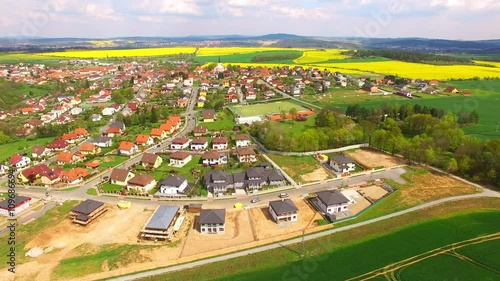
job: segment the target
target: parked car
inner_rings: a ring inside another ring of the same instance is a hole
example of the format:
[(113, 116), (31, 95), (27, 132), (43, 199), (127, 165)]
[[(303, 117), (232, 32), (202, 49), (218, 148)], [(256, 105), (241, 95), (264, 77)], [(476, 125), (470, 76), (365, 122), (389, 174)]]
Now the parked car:
[(160, 144), (158, 144), (157, 143), (156, 148), (159, 148), (160, 146)]
[(278, 197), (283, 198), (287, 198), (289, 195), (286, 193), (282, 193), (278, 195), (280, 196)]
[(256, 199), (253, 199), (249, 202), (253, 203), (256, 203), (262, 201), (258, 198), (254, 198)]
[(105, 181), (107, 181), (109, 178), (109, 176), (104, 176), (103, 179)]

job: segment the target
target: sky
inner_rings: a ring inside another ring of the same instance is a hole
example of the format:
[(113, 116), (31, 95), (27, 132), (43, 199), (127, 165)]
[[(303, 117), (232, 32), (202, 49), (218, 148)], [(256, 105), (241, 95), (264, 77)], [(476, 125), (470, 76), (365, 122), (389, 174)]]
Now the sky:
[(0, 20), (0, 37), (8, 36), (25, 37), (64, 37), (105, 38), (135, 36), (178, 36), (201, 35), (261, 35), (273, 33), (285, 33), (310, 36), (391, 38), (404, 37), (417, 37), (466, 40), (500, 39), (500, 0), (1, 0), (0, 7), (4, 12)]

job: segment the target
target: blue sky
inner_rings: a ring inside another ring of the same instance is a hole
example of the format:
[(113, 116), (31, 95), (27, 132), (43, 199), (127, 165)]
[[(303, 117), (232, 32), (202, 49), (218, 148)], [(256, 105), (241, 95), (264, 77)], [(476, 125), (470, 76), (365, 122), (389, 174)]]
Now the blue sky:
[(500, 38), (500, 0), (319, 0), (125, 0), (1, 0), (0, 7), (4, 12), (0, 20), (0, 36), (80, 37), (102, 38), (126, 36), (176, 36), (226, 34), (259, 35), (273, 33), (289, 33), (302, 35), (343, 37), (348, 36), (377, 37), (418, 37), (471, 40)]

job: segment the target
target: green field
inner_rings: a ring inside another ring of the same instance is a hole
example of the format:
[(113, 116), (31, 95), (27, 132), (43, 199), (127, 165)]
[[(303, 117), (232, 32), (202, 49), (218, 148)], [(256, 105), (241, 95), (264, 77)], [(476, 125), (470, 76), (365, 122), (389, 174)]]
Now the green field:
[[(248, 63), (253, 62), (252, 59), (257, 56), (263, 55), (267, 56), (282, 55), (287, 55), (292, 54), (297, 55), (297, 58), (301, 56), (303, 52), (296, 50), (277, 50), (275, 51), (266, 51), (249, 53), (233, 54), (229, 55), (213, 56), (196, 56), (194, 61), (207, 63), (210, 62), (218, 62), (220, 57), (221, 63)], [(286, 60), (266, 61), (264, 63), (283, 63), (294, 64), (293, 59), (284, 59)]]
[(40, 145), (46, 145), (52, 142), (56, 138), (50, 137), (48, 138), (42, 138), (32, 139), (20, 138), (13, 142), (1, 145), (0, 149), (4, 158), (10, 158), (14, 154), (18, 153), (25, 152), (31, 155), (31, 150), (33, 146)]
[(298, 133), (303, 132), (309, 129), (316, 129), (315, 123), (316, 115), (315, 115), (308, 117), (306, 121), (293, 121), (289, 120), (281, 121), (276, 121), (274, 122), (278, 122), (285, 133)]
[[(313, 172), (319, 169), (324, 169), (320, 163), (312, 156), (284, 156), (273, 154), (269, 154), (268, 157), (272, 160), (286, 172), (291, 178), (297, 182), (307, 183), (308, 181), (303, 180), (302, 175), (308, 174)], [(300, 167), (300, 169), (297, 168)]]
[(25, 53), (1, 53), (0, 56), (0, 63), (6, 64), (13, 63), (11, 64), (16, 64), (20, 62), (29, 63), (36, 63), (53, 64), (57, 64), (62, 60), (65, 58), (50, 56), (46, 56), (41, 54)]
[(232, 113), (227, 110), (225, 110), (217, 112), (217, 120), (213, 122), (204, 122), (200, 124), (205, 127), (210, 131), (231, 131), (236, 124), (234, 120), (234, 115), (233, 117)]
[(307, 109), (297, 104), (290, 101), (279, 101), (277, 102), (268, 103), (264, 103), (249, 105), (238, 105), (231, 107), (231, 110), (237, 114), (243, 117), (256, 116), (261, 115), (263, 116), (273, 114), (280, 114), (283, 110), (288, 113), (291, 108), (296, 108), (298, 112), (303, 111)]
[[(480, 198), (471, 200), (447, 203), (376, 223), (336, 233), (305, 243), (306, 257), (301, 259), (302, 245), (293, 245), (229, 260), (222, 266), (218, 263), (212, 264), (142, 280), (285, 280), (346, 280), (422, 254), (451, 244), (486, 235), (498, 233), (500, 229), (500, 213), (499, 209), (500, 200), (496, 198)], [(439, 277), (431, 279), (434, 269), (421, 267), (420, 274), (428, 274), (429, 278), (419, 280), (445, 280), (441, 277), (459, 271), (461, 264), (449, 263), (445, 260), (436, 260)], [(487, 271), (480, 267), (468, 266), (468, 277), (476, 272), (477, 276), (498, 276), (498, 273)], [(487, 279), (466, 279), (462, 280), (489, 280)], [(496, 252), (491, 258), (499, 257)], [(411, 267), (420, 265), (416, 263)], [(385, 280), (378, 278), (374, 280)]]

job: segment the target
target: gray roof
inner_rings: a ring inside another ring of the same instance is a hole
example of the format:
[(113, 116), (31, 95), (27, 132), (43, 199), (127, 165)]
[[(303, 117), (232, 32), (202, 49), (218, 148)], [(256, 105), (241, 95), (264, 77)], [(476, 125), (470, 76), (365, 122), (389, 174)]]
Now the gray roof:
[(169, 177), (160, 181), (160, 186), (172, 186), (179, 187), (183, 182), (187, 180), (188, 179), (184, 176), (182, 176), (170, 175)]
[(105, 203), (97, 201), (89, 199), (88, 199), (86, 200), (77, 206), (72, 209), (73, 212), (79, 213), (84, 215), (88, 215), (92, 213), (95, 210), (101, 207)]
[(104, 137), (99, 137), (91, 141), (93, 142), (90, 143), (105, 143), (109, 141), (110, 140), (112, 139), (109, 137), (102, 136)]
[(206, 210), (201, 210), (200, 217), (200, 224), (224, 224), (225, 222), (225, 216), (226, 210), (224, 209), (204, 209)]
[(326, 206), (336, 205), (345, 203), (349, 203), (349, 199), (344, 196), (339, 190), (331, 190), (327, 191), (323, 191), (319, 192), (316, 193), (319, 200), (323, 202)]
[(356, 162), (351, 158), (350, 157), (343, 154), (342, 155), (338, 155), (330, 157), (330, 161), (331, 160), (339, 164), (340, 165), (351, 163), (352, 163)]
[[(31, 197), (20, 196), (16, 195), (13, 199), (14, 199), (15, 203), (16, 206), (21, 204), (22, 203), (31, 199)], [(9, 210), (13, 210), (14, 208), (9, 209), (9, 199), (6, 199), (0, 202), (0, 208), (2, 209)]]
[(298, 211), (298, 209), (293, 202), (289, 199), (284, 199), (286, 200), (282, 200), (272, 201), (269, 203), (272, 209), (274, 210), (277, 215), (290, 212)]
[(179, 209), (179, 207), (177, 206), (161, 205), (152, 216), (148, 222), (146, 226), (147, 229), (159, 229), (164, 230), (168, 229), (174, 218)]
[(110, 128), (118, 128), (123, 130), (125, 127), (125, 125), (123, 123), (119, 122), (114, 122), (110, 124), (109, 127)]

